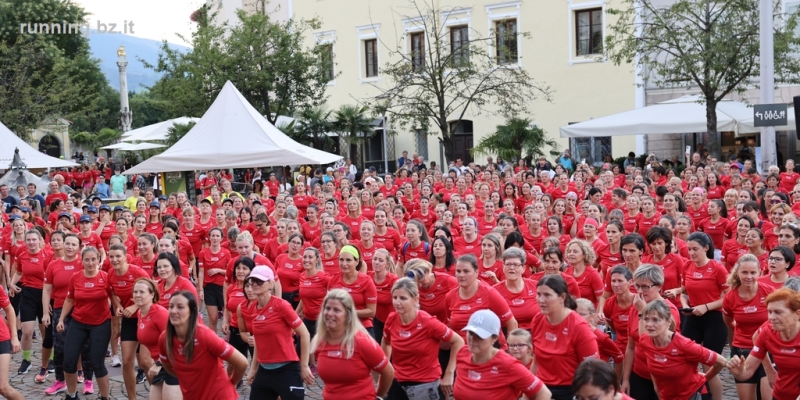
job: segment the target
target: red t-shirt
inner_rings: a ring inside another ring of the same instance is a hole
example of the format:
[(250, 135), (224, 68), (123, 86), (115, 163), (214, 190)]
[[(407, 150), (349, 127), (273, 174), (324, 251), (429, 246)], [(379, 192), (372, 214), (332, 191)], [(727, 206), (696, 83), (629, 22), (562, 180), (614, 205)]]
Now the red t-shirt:
[(383, 245), (390, 253), (394, 257), (396, 257), (398, 252), (401, 250), (403, 242), (401, 235), (395, 229), (391, 228), (387, 228), (386, 234), (382, 235), (375, 233), (373, 240), (377, 243)]
[[(353, 299), (356, 310), (362, 310), (367, 308), (367, 305), (377, 303), (377, 291), (372, 278), (365, 274), (359, 273), (356, 280), (351, 284), (344, 283), (343, 274), (339, 273), (330, 277), (327, 289), (330, 290), (339, 288), (343, 289), (349, 293)], [(362, 324), (366, 328), (373, 327), (372, 318), (360, 319)]]
[(91, 232), (88, 237), (84, 237), (83, 235), (79, 233), (80, 239), (81, 237), (82, 248), (86, 248), (86, 247), (90, 246), (94, 247), (99, 250), (104, 248), (102, 240), (98, 234)]
[(344, 348), (339, 345), (332, 345), (322, 342), (315, 352), (319, 376), (325, 384), (323, 391), (323, 398), (329, 399), (376, 400), (376, 390), (370, 372), (374, 371), (379, 372), (386, 368), (389, 362), (379, 345), (370, 337), (362, 332), (357, 332), (354, 340), (352, 357), (348, 358)]
[(422, 259), (427, 261), (429, 253), (431, 249), (430, 245), (427, 242), (421, 241), (420, 244), (414, 247), (408, 242), (404, 243), (401, 248), (400, 258), (403, 262), (407, 262), (409, 260), (417, 258)]
[(318, 318), (323, 300), (327, 293), (327, 288), (330, 277), (325, 271), (317, 271), (314, 276), (308, 277), (305, 270), (300, 276), (299, 300), (303, 301), (303, 315), (305, 319), (315, 322)]
[(800, 365), (797, 354), (800, 354), (800, 335), (789, 341), (784, 341), (769, 323), (766, 323), (760, 328), (759, 333), (752, 351), (750, 354), (758, 359), (763, 360), (766, 356), (767, 351), (773, 357), (773, 361), (779, 371), (776, 380), (772, 395), (775, 400), (793, 400), (800, 396)]
[(786, 172), (782, 172), (780, 175), (780, 187), (783, 191), (787, 193), (791, 193), (794, 189), (794, 187), (797, 183), (798, 179), (800, 179), (800, 173), (796, 172), (790, 173)]
[(616, 294), (608, 298), (604, 305), (603, 312), (607, 320), (616, 334), (615, 341), (618, 348), (624, 353), (626, 350), (628, 339), (629, 313), (632, 306), (632, 302), (628, 307), (622, 308), (618, 303), (617, 296)]
[(147, 272), (148, 276), (154, 276), (155, 269), (154, 266), (157, 259), (157, 255), (154, 255), (153, 259), (149, 262), (144, 261), (142, 256), (138, 256), (131, 260), (130, 263), (138, 266)]
[(175, 281), (169, 289), (166, 288), (166, 280), (162, 280), (158, 283), (159, 299), (158, 304), (168, 309), (171, 296), (180, 291), (190, 291), (198, 300), (197, 290), (190, 280), (182, 276), (177, 276)]
[(688, 399), (702, 387), (706, 381), (704, 376), (698, 372), (697, 364), (712, 365), (716, 358), (716, 354), (676, 332), (669, 344), (662, 348), (657, 348), (650, 336), (643, 335), (637, 344), (646, 355), (648, 369), (658, 390), (661, 399)]
[(699, 209), (695, 209), (693, 205), (687, 205), (687, 212), (692, 220), (695, 227), (703, 220), (709, 217), (707, 210), (708, 203), (703, 203)]
[(120, 276), (113, 268), (108, 274), (108, 278), (110, 283), (113, 294), (119, 298), (122, 306), (124, 307), (128, 307), (134, 304), (132, 297), (133, 295), (132, 291), (136, 281), (140, 278), (148, 278), (148, 273), (136, 265), (128, 265), (128, 269), (126, 273)]
[(698, 268), (690, 259), (684, 266), (683, 284), (689, 297), (691, 306), (697, 306), (715, 301), (721, 298), (722, 292), (728, 288), (727, 279), (727, 270), (718, 262), (714, 260), (710, 260), (702, 268)]
[[(599, 247), (595, 248), (596, 255), (600, 263), (601, 269), (606, 277), (611, 275), (607, 273), (613, 267), (624, 263), (624, 261), (621, 252), (617, 253), (612, 253), (610, 246), (606, 243), (602, 243)], [(611, 292), (609, 284), (607, 285), (604, 291)], [(606, 279), (606, 283), (611, 281), (610, 279)]]
[(472, 355), (467, 345), (459, 350), (457, 357), (456, 376), (453, 389), (455, 398), (461, 400), (510, 399), (517, 399), (520, 392), (533, 399), (544, 385), (542, 381), (528, 370), (525, 366), (510, 355), (502, 351), (498, 351), (492, 359), (485, 363), (480, 365), (472, 363)]
[(387, 318), (383, 331), (383, 342), (392, 345), (392, 363), (395, 370), (395, 379), (399, 382), (433, 382), (440, 378), (442, 373), (438, 358), (439, 346), (440, 342), (448, 342), (454, 334), (448, 327), (434, 317), (424, 311), (419, 311), (413, 321), (406, 325), (402, 324), (397, 313), (392, 312)]
[(722, 249), (725, 240), (724, 237), (725, 233), (728, 228), (729, 221), (725, 218), (721, 218), (715, 223), (710, 221), (710, 217), (701, 221), (696, 225), (696, 229), (709, 235), (714, 245), (715, 249)]
[(168, 318), (168, 310), (158, 304), (152, 304), (146, 316), (141, 316), (141, 310), (137, 312), (138, 323), (137, 326), (137, 338), (138, 342), (149, 350), (152, 359), (158, 360), (160, 355), (159, 348), (159, 339), (161, 335), (166, 329)]
[(604, 284), (597, 271), (592, 266), (587, 266), (584, 271), (580, 276), (575, 276), (574, 267), (570, 266), (562, 274), (573, 276), (577, 282), (580, 292), (580, 298), (585, 298), (591, 301), (596, 306), (599, 298), (603, 295), (604, 289)]
[(384, 248), (382, 244), (376, 241), (373, 241), (373, 245), (369, 249), (365, 248), (363, 243), (360, 241), (353, 244), (359, 251), (361, 255), (361, 259), (366, 263), (368, 271), (373, 271), (372, 263), (376, 250)]
[[(502, 295), (490, 285), (479, 281), (479, 286), (475, 295), (468, 299), (462, 299), (457, 288), (450, 291), (446, 296), (447, 314), (447, 323), (452, 330), (460, 335), (466, 342), (466, 332), (460, 330), (468, 324), (469, 317), (476, 311), (486, 309), (493, 311), (500, 319), (503, 325), (513, 317), (511, 310)], [(504, 345), (505, 341), (501, 333), (501, 343)]]
[(221, 338), (214, 331), (202, 324), (197, 324), (192, 361), (187, 363), (183, 354), (183, 343), (179, 342), (177, 338), (173, 338), (173, 354), (168, 354), (166, 346), (166, 331), (159, 337), (159, 351), (161, 363), (169, 363), (179, 381), (192, 383), (179, 386), (184, 399), (194, 399), (238, 400), (239, 396), (230, 380), (222, 360), (229, 360), (236, 350)]
[(26, 287), (31, 288), (42, 289), (45, 270), (45, 260), (47, 257), (47, 252), (41, 249), (38, 253), (32, 254), (26, 249), (18, 251), (16, 260), (18, 265), (16, 271), (22, 275), (19, 283)]
[(744, 301), (739, 293), (739, 289), (733, 289), (724, 296), (722, 308), (722, 312), (726, 315), (732, 318), (735, 322), (733, 341), (732, 345), (736, 347), (747, 349), (752, 349), (753, 345), (753, 336), (758, 329), (767, 321), (768, 313), (765, 301), (767, 295), (773, 292), (775, 288), (771, 286), (763, 284), (758, 284), (756, 295), (748, 301)]
[(748, 253), (748, 248), (745, 243), (740, 245), (737, 241), (735, 237), (725, 240), (721, 249), (721, 261), (729, 272), (731, 271), (741, 255)]
[(260, 349), (257, 353), (257, 359), (259, 363), (266, 364), (299, 361), (293, 342), (293, 330), (303, 324), (301, 320), (287, 301), (275, 296), (271, 296), (269, 302), (259, 309), (257, 301), (253, 301), (247, 308), (245, 313), (243, 305), (243, 318), (246, 314), (251, 322), (253, 328), (251, 332), (254, 336), (256, 347)]
[(419, 293), (420, 309), (437, 318), (440, 322), (447, 323), (446, 315), (447, 309), (446, 297), (449, 292), (458, 287), (458, 283), (455, 277), (441, 272), (434, 272), (434, 276), (435, 280), (431, 286), (427, 288), (419, 287)]
[(203, 284), (204, 287), (211, 283), (222, 287), (225, 282), (225, 274), (218, 274), (210, 275), (209, 272), (212, 269), (221, 269), (226, 270), (231, 257), (230, 251), (221, 247), (219, 252), (215, 253), (212, 252), (211, 248), (205, 248), (201, 250), (197, 259), (197, 263), (198, 269), (204, 269), (205, 273)]
[(645, 214), (642, 212), (637, 215), (637, 223), (638, 233), (643, 236), (646, 236), (647, 231), (651, 228), (657, 226), (659, 219), (660, 221), (661, 215), (656, 212), (653, 216), (649, 218), (645, 217)]
[[(650, 379), (650, 374), (648, 366), (648, 356), (642, 348), (637, 345), (634, 352), (633, 373), (646, 379)], [(628, 331), (629, 340), (636, 344), (640, 343), (639, 321), (638, 312), (635, 307), (630, 307)], [(676, 323), (675, 332), (680, 332), (680, 315), (676, 306), (672, 303), (668, 302), (673, 320)]]
[(492, 265), (488, 266), (484, 265), (483, 259), (479, 257), (478, 262), (478, 277), (481, 281), (486, 283), (490, 285), (494, 285), (495, 281), (491, 278), (488, 272), (493, 272), (496, 277), (499, 281), (505, 280), (503, 268), (504, 265), (502, 259), (496, 259)]
[[(560, 271), (559, 275), (560, 274), (565, 281), (567, 285), (568, 291), (574, 298), (580, 298), (581, 294), (580, 289), (576, 280), (572, 275), (566, 274)], [(545, 276), (545, 272), (543, 271), (531, 275), (530, 279), (534, 280), (539, 281)]]
[(573, 311), (560, 324), (552, 325), (542, 313), (538, 315), (532, 320), (533, 348), (538, 368), (536, 374), (549, 386), (571, 385), (573, 376), (580, 362), (589, 358), (597, 358), (599, 355), (596, 337), (590, 326), (580, 315)]
[(75, 273), (83, 270), (81, 257), (77, 257), (74, 261), (67, 262), (62, 259), (56, 259), (51, 262), (47, 268), (43, 283), (52, 285), (51, 299), (54, 301), (53, 309), (58, 309), (62, 308), (67, 295), (67, 291), (71, 278)]
[(383, 321), (385, 322), (390, 313), (395, 311), (392, 301), (392, 287), (398, 278), (395, 274), (387, 273), (382, 284), (375, 283), (375, 275), (374, 271), (371, 271), (367, 274), (372, 278), (376, 288), (377, 296), (377, 303), (375, 316), (379, 321)]
[(604, 361), (607, 361), (612, 358), (616, 364), (622, 363), (624, 358), (623, 349), (620, 349), (616, 343), (611, 338), (608, 334), (596, 327), (593, 331), (596, 337), (599, 354), (599, 358)]
[(725, 191), (725, 188), (719, 185), (716, 186), (712, 188), (707, 186), (707, 197), (709, 200), (718, 199), (723, 199)]
[[(679, 255), (674, 253), (669, 253), (660, 261), (655, 261), (655, 260), (652, 254), (643, 256), (641, 262), (644, 264), (654, 264), (660, 266), (664, 275), (664, 283), (662, 286), (662, 290), (666, 290), (679, 288), (682, 286), (683, 274), (683, 269), (686, 264), (686, 259)], [(682, 307), (679, 297), (678, 295), (673, 299), (664, 299), (672, 302), (678, 308)]]
[(83, 271), (78, 271), (70, 279), (67, 291), (67, 298), (73, 300), (74, 304), (71, 316), (77, 322), (88, 325), (99, 325), (111, 318), (109, 303), (112, 293), (111, 287), (107, 274), (102, 271), (98, 271), (94, 277), (86, 277)]
[(195, 254), (199, 254), (202, 249), (203, 242), (206, 240), (206, 229), (200, 225), (198, 220), (196, 220), (193, 229), (189, 229), (183, 224), (180, 229), (181, 233), (181, 237), (187, 239), (191, 245)]
[[(0, 343), (11, 339), (10, 332), (7, 323), (0, 323)], [(6, 290), (0, 290), (0, 308), (4, 309), (11, 305), (9, 298), (5, 291)]]
[(508, 288), (504, 281), (494, 285), (494, 289), (504, 298), (518, 323), (519, 328), (530, 330), (530, 324), (534, 317), (540, 312), (537, 300), (537, 295), (536, 288), (538, 281), (523, 278), (523, 289), (518, 293), (512, 293)]
[(363, 215), (359, 215), (357, 218), (352, 218), (345, 214), (346, 215), (341, 215), (337, 220), (344, 223), (349, 227), (351, 231), (351, 241), (355, 242), (360, 240), (360, 226), (362, 222), (367, 219)]
[(453, 251), (456, 257), (458, 257), (467, 254), (473, 254), (477, 258), (481, 258), (481, 246), (482, 236), (478, 235), (475, 240), (471, 242), (467, 242), (464, 237), (457, 237), (453, 239)]

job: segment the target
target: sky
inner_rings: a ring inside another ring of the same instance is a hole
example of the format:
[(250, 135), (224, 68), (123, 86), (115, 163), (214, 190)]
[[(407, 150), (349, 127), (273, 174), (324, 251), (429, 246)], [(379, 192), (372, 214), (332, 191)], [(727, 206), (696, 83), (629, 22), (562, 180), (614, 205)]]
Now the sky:
[[(89, 14), (88, 21), (91, 29), (97, 29), (101, 32), (104, 25), (116, 24), (116, 31), (133, 36), (161, 41), (165, 39), (169, 42), (186, 46), (190, 45), (178, 37), (176, 33), (180, 34), (189, 39), (194, 24), (189, 18), (192, 12), (199, 8), (206, 1), (202, 0), (73, 0), (73, 2), (82, 6)], [(130, 22), (134, 23), (131, 29)]]

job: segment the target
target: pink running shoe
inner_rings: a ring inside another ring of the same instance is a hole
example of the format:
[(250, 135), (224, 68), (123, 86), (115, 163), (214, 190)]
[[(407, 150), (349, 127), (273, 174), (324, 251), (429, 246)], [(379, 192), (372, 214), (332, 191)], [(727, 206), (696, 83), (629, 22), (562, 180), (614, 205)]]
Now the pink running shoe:
[(48, 389), (46, 389), (45, 393), (49, 395), (53, 395), (58, 393), (65, 392), (67, 389), (66, 383), (64, 381), (60, 381), (56, 380)]
[(86, 380), (83, 384), (83, 393), (86, 394), (92, 394), (94, 393), (93, 382), (92, 380)]

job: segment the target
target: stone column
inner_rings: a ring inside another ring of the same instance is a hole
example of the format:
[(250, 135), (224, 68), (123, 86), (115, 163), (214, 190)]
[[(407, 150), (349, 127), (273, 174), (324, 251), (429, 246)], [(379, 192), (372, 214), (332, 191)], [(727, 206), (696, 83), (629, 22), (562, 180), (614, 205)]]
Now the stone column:
[(124, 133), (131, 130), (132, 116), (132, 112), (130, 109), (128, 98), (128, 92), (126, 70), (128, 63), (126, 59), (126, 54), (123, 46), (120, 46), (117, 53), (118, 55), (118, 60), (117, 64), (119, 68), (120, 80), (120, 109), (119, 130)]

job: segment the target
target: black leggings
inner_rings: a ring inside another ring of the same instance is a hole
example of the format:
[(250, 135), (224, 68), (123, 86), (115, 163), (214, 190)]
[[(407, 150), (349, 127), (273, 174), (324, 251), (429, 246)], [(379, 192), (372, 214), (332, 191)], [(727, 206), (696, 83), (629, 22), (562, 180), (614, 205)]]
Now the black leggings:
[[(53, 344), (54, 354), (53, 358), (55, 369), (56, 380), (63, 382), (65, 380), (64, 373), (64, 353), (65, 349), (67, 332), (72, 322), (71, 316), (67, 316), (64, 321), (64, 326), (65, 330), (62, 332), (58, 332), (56, 327), (62, 313), (62, 309), (53, 309), (53, 321), (55, 321), (47, 331), (50, 332), (53, 338)], [(81, 361), (85, 379), (92, 380), (94, 376), (92, 366), (90, 362), (89, 347), (87, 342), (83, 347), (81, 354)]]
[(274, 400), (279, 397), (283, 400), (304, 400), (305, 392), (304, 384), (300, 375), (300, 363), (295, 361), (278, 368), (269, 370), (259, 366), (251, 388), (250, 400)]
[(64, 351), (64, 372), (72, 374), (77, 372), (77, 363), (79, 355), (84, 345), (89, 342), (89, 359), (97, 378), (102, 378), (108, 375), (105, 363), (105, 354), (109, 344), (111, 335), (111, 321), (109, 319), (99, 325), (87, 325), (74, 320), (71, 323), (66, 335), (66, 342), (70, 344)]
[(721, 311), (711, 310), (700, 316), (691, 315), (687, 316), (685, 322), (682, 326), (682, 335), (692, 340), (706, 348), (717, 353), (721, 354), (723, 350), (727, 340), (728, 329), (723, 320)]
[(249, 353), (251, 359), (253, 354), (253, 347), (250, 347), (241, 337), (240, 330), (234, 327), (230, 327), (230, 331), (228, 343), (246, 357)]
[(385, 323), (376, 318), (372, 318), (373, 322), (374, 338), (376, 342), (380, 345), (382, 341), (383, 331)]
[(658, 396), (655, 390), (652, 380), (641, 377), (632, 371), (629, 379), (630, 391), (630, 397), (637, 400), (658, 400)]

